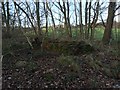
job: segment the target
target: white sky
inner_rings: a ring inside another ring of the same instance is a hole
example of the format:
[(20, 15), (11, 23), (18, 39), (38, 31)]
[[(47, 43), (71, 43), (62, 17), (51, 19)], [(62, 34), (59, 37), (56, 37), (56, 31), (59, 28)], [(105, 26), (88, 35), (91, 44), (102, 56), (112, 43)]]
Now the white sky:
[[(73, 11), (74, 9), (74, 5), (71, 5), (70, 8), (70, 13), (71, 17), (70, 18), (71, 24), (75, 24), (75, 15)], [(52, 9), (54, 17), (59, 18), (59, 15), (57, 13), (60, 11), (55, 7), (57, 6), (53, 6)], [(83, 12), (82, 10), (83, 16), (83, 24), (84, 22), (84, 18), (85, 14), (84, 16), (85, 12), (84, 14), (85, 10), (84, 12), (85, 6), (85, 2), (86, 0), (82, 0), (82, 8)], [(106, 20), (107, 19), (107, 15), (108, 11), (107, 8), (102, 14), (103, 19)], [(100, 7), (108, 6), (109, 3), (107, 2), (110, 0), (100, 0), (100, 5), (103, 1), (105, 3)], [(15, 0), (15, 1), (20, 2), (28, 1), (29, 3), (33, 2), (32, 3), (37, 0)], [(117, 21), (119, 20), (120, 22), (120, 16), (119, 14), (119, 18), (118, 16), (116, 17), (115, 18), (116, 22)], [(23, 18), (27, 16), (23, 13), (22, 14), (21, 19), (25, 20)], [(59, 0), (47, 0), (50, 2), (54, 2), (59, 1)], [(55, 23), (58, 24), (59, 24), (59, 21), (55, 19)], [(74, 0), (69, 0), (70, 2), (74, 4)], [(9, 0), (11, 5), (13, 4), (12, 0)], [(78, 2), (80, 0), (76, 0), (76, 6), (77, 4), (78, 6)], [(93, 5), (96, 0), (93, 0), (92, 3), (92, 7)], [(43, 4), (41, 3), (40, 4), (41, 8), (43, 8)], [(31, 10), (32, 10), (34, 6), (30, 5)], [(49, 15), (49, 20), (51, 24), (51, 18)], [(10, 12), (14, 12), (14, 9), (11, 9)], [(38, 1), (42, 2), (46, 0), (38, 0)], [(79, 14), (78, 16), (78, 24), (79, 22)], [(118, 12), (117, 10), (116, 14), (119, 12), (120, 13), (120, 9)], [(99, 22), (101, 21), (99, 17), (98, 23)], [(117, 0), (117, 2), (120, 2), (120, 0)], [(25, 6), (22, 6), (22, 8), (25, 8)], [(91, 11), (91, 14), (93, 14), (93, 11)], [(44, 25), (45, 21), (45, 19), (43, 22)], [(78, 10), (80, 8), (77, 6)], [(3, 1), (6, 2), (6, 0)], [(25, 24), (23, 23), (22, 23), (23, 25)], [(61, 1), (63, 0), (60, 0)], [(89, 1), (91, 0), (88, 0)]]

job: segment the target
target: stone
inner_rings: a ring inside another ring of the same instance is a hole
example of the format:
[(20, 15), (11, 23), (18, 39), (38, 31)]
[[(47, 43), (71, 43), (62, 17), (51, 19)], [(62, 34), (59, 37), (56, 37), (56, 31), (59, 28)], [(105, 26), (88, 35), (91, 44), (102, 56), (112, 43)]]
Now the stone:
[(25, 61), (17, 61), (15, 65), (17, 66), (15, 67), (22, 67), (26, 66), (27, 62)]

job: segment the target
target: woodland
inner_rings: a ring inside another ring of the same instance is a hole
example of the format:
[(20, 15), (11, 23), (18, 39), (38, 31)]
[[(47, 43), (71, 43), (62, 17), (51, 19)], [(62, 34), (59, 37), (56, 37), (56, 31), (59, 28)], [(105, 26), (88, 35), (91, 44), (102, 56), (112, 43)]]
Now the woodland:
[(60, 88), (69, 90), (69, 89), (92, 88), (120, 88), (120, 11), (120, 1), (118, 0), (101, 0), (61, 0), (51, 1), (47, 0), (43, 1), (33, 0), (28, 1), (26, 0), (18, 1), (10, 0), (6, 0), (1, 2), (2, 28), (1, 27), (2, 35), (2, 54), (1, 58), (2, 62), (2, 89), (15, 88), (37, 88), (42, 89), (46, 88), (51, 89)]

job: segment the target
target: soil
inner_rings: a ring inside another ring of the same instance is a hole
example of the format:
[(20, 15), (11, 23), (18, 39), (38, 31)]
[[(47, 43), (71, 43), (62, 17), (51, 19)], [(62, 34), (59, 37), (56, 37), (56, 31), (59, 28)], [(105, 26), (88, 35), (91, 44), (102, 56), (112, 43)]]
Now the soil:
[[(32, 51), (28, 49), (23, 49), (25, 50), (21, 50), (13, 52), (13, 54), (9, 54), (5, 56), (4, 56), (3, 60), (2, 73), (2, 79), (3, 85), (2, 87), (3, 89), (8, 88), (62, 88), (66, 89), (79, 88), (77, 89), (84, 88), (119, 88), (114, 86), (117, 84), (119, 84), (120, 86), (120, 79), (116, 79), (108, 76), (106, 75), (102, 72), (102, 69), (97, 71), (89, 65), (87, 59), (86, 60), (87, 55), (85, 54), (76, 56), (79, 58), (79, 62), (81, 73), (72, 71), (73, 70), (68, 67), (65, 67), (59, 64), (57, 59), (60, 55), (59, 53), (55, 52), (46, 52), (35, 56), (34, 53), (38, 50), (32, 50)], [(15, 63), (20, 60), (23, 60), (27, 62), (34, 62), (37, 66), (36, 68), (32, 69), (29, 70), (27, 67), (17, 67), (16, 68)], [(106, 64), (112, 61), (116, 59), (115, 57), (112, 57), (110, 60), (110, 57), (106, 55), (100, 56), (101, 55), (99, 51), (98, 53), (92, 55), (97, 56), (98, 56), (104, 59), (100, 59), (106, 62), (103, 62), (106, 63)], [(117, 56), (117, 61), (119, 59)]]

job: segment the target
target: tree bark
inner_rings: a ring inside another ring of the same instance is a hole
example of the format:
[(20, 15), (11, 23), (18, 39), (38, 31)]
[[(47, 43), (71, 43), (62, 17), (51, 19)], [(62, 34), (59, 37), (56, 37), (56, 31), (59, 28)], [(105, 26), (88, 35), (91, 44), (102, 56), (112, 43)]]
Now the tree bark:
[(74, 0), (74, 4), (75, 16), (75, 20), (76, 24), (75, 22), (76, 29), (75, 27), (76, 31), (76, 37), (78, 32), (77, 21), (77, 9), (76, 4), (76, 0)]
[(67, 18), (69, 30), (69, 36), (72, 37), (72, 32), (70, 22), (69, 9), (69, 1), (67, 0), (67, 10), (68, 8), (67, 13)]
[(113, 23), (115, 12), (116, 2), (112, 2), (112, 0), (110, 0), (108, 10), (108, 15), (105, 29), (103, 37), (102, 41), (103, 39), (103, 44), (109, 44), (111, 37), (111, 35)]
[(93, 20), (91, 24), (91, 34), (90, 39), (93, 40), (94, 38), (95, 27), (98, 19), (99, 13), (99, 6), (100, 8), (99, 4), (99, 0), (98, 1), (97, 3), (96, 1), (97, 5), (95, 11), (94, 10), (94, 15)]
[(43, 2), (45, 15), (46, 23), (46, 34), (48, 34), (48, 13), (45, 2)]
[(69, 36), (68, 24), (67, 20), (66, 9), (65, 2), (63, 0), (63, 9), (64, 19), (65, 21), (64, 26), (66, 30), (67, 35)]
[(87, 39), (87, 29), (88, 25), (87, 24), (87, 20), (88, 8), (88, 1), (86, 0), (85, 9), (85, 39)]
[(38, 33), (41, 37), (42, 33), (40, 26), (40, 19), (39, 6), (39, 2), (35, 2), (36, 6), (36, 9), (37, 21)]
[[(52, 20), (53, 28), (53, 32), (55, 35), (56, 33), (55, 26), (55, 21), (53, 15), (53, 14), (50, 7), (49, 8), (48, 2), (46, 2), (46, 6), (47, 8), (50, 13)], [(55, 32), (55, 33), (54, 33), (54, 32)]]
[[(83, 23), (82, 18), (82, 1), (80, 0), (79, 7), (80, 12), (79, 13), (79, 19), (80, 31), (81, 36), (84, 36), (83, 35), (83, 25), (82, 21)], [(82, 38), (83, 38), (84, 37), (82, 37)]]
[[(2, 24), (4, 25), (4, 22), (6, 23), (6, 12), (5, 12), (5, 6), (4, 6), (4, 2), (1, 2), (2, 3), (3, 15), (5, 15), (3, 16), (3, 20), (2, 21), (3, 23)], [(5, 21), (3, 22), (3, 21)]]
[(88, 21), (89, 19), (88, 25), (87, 38), (88, 40), (89, 38), (89, 32), (91, 28), (90, 29), (91, 25), (91, 6), (92, 0), (90, 0), (89, 5), (89, 12), (88, 16), (89, 14)]
[(9, 22), (10, 18), (9, 7), (9, 1), (7, 0), (6, 4), (7, 2), (7, 10), (6, 23), (6, 29), (7, 33), (6, 31), (6, 37), (9, 38), (11, 37), (10, 32), (10, 27)]

